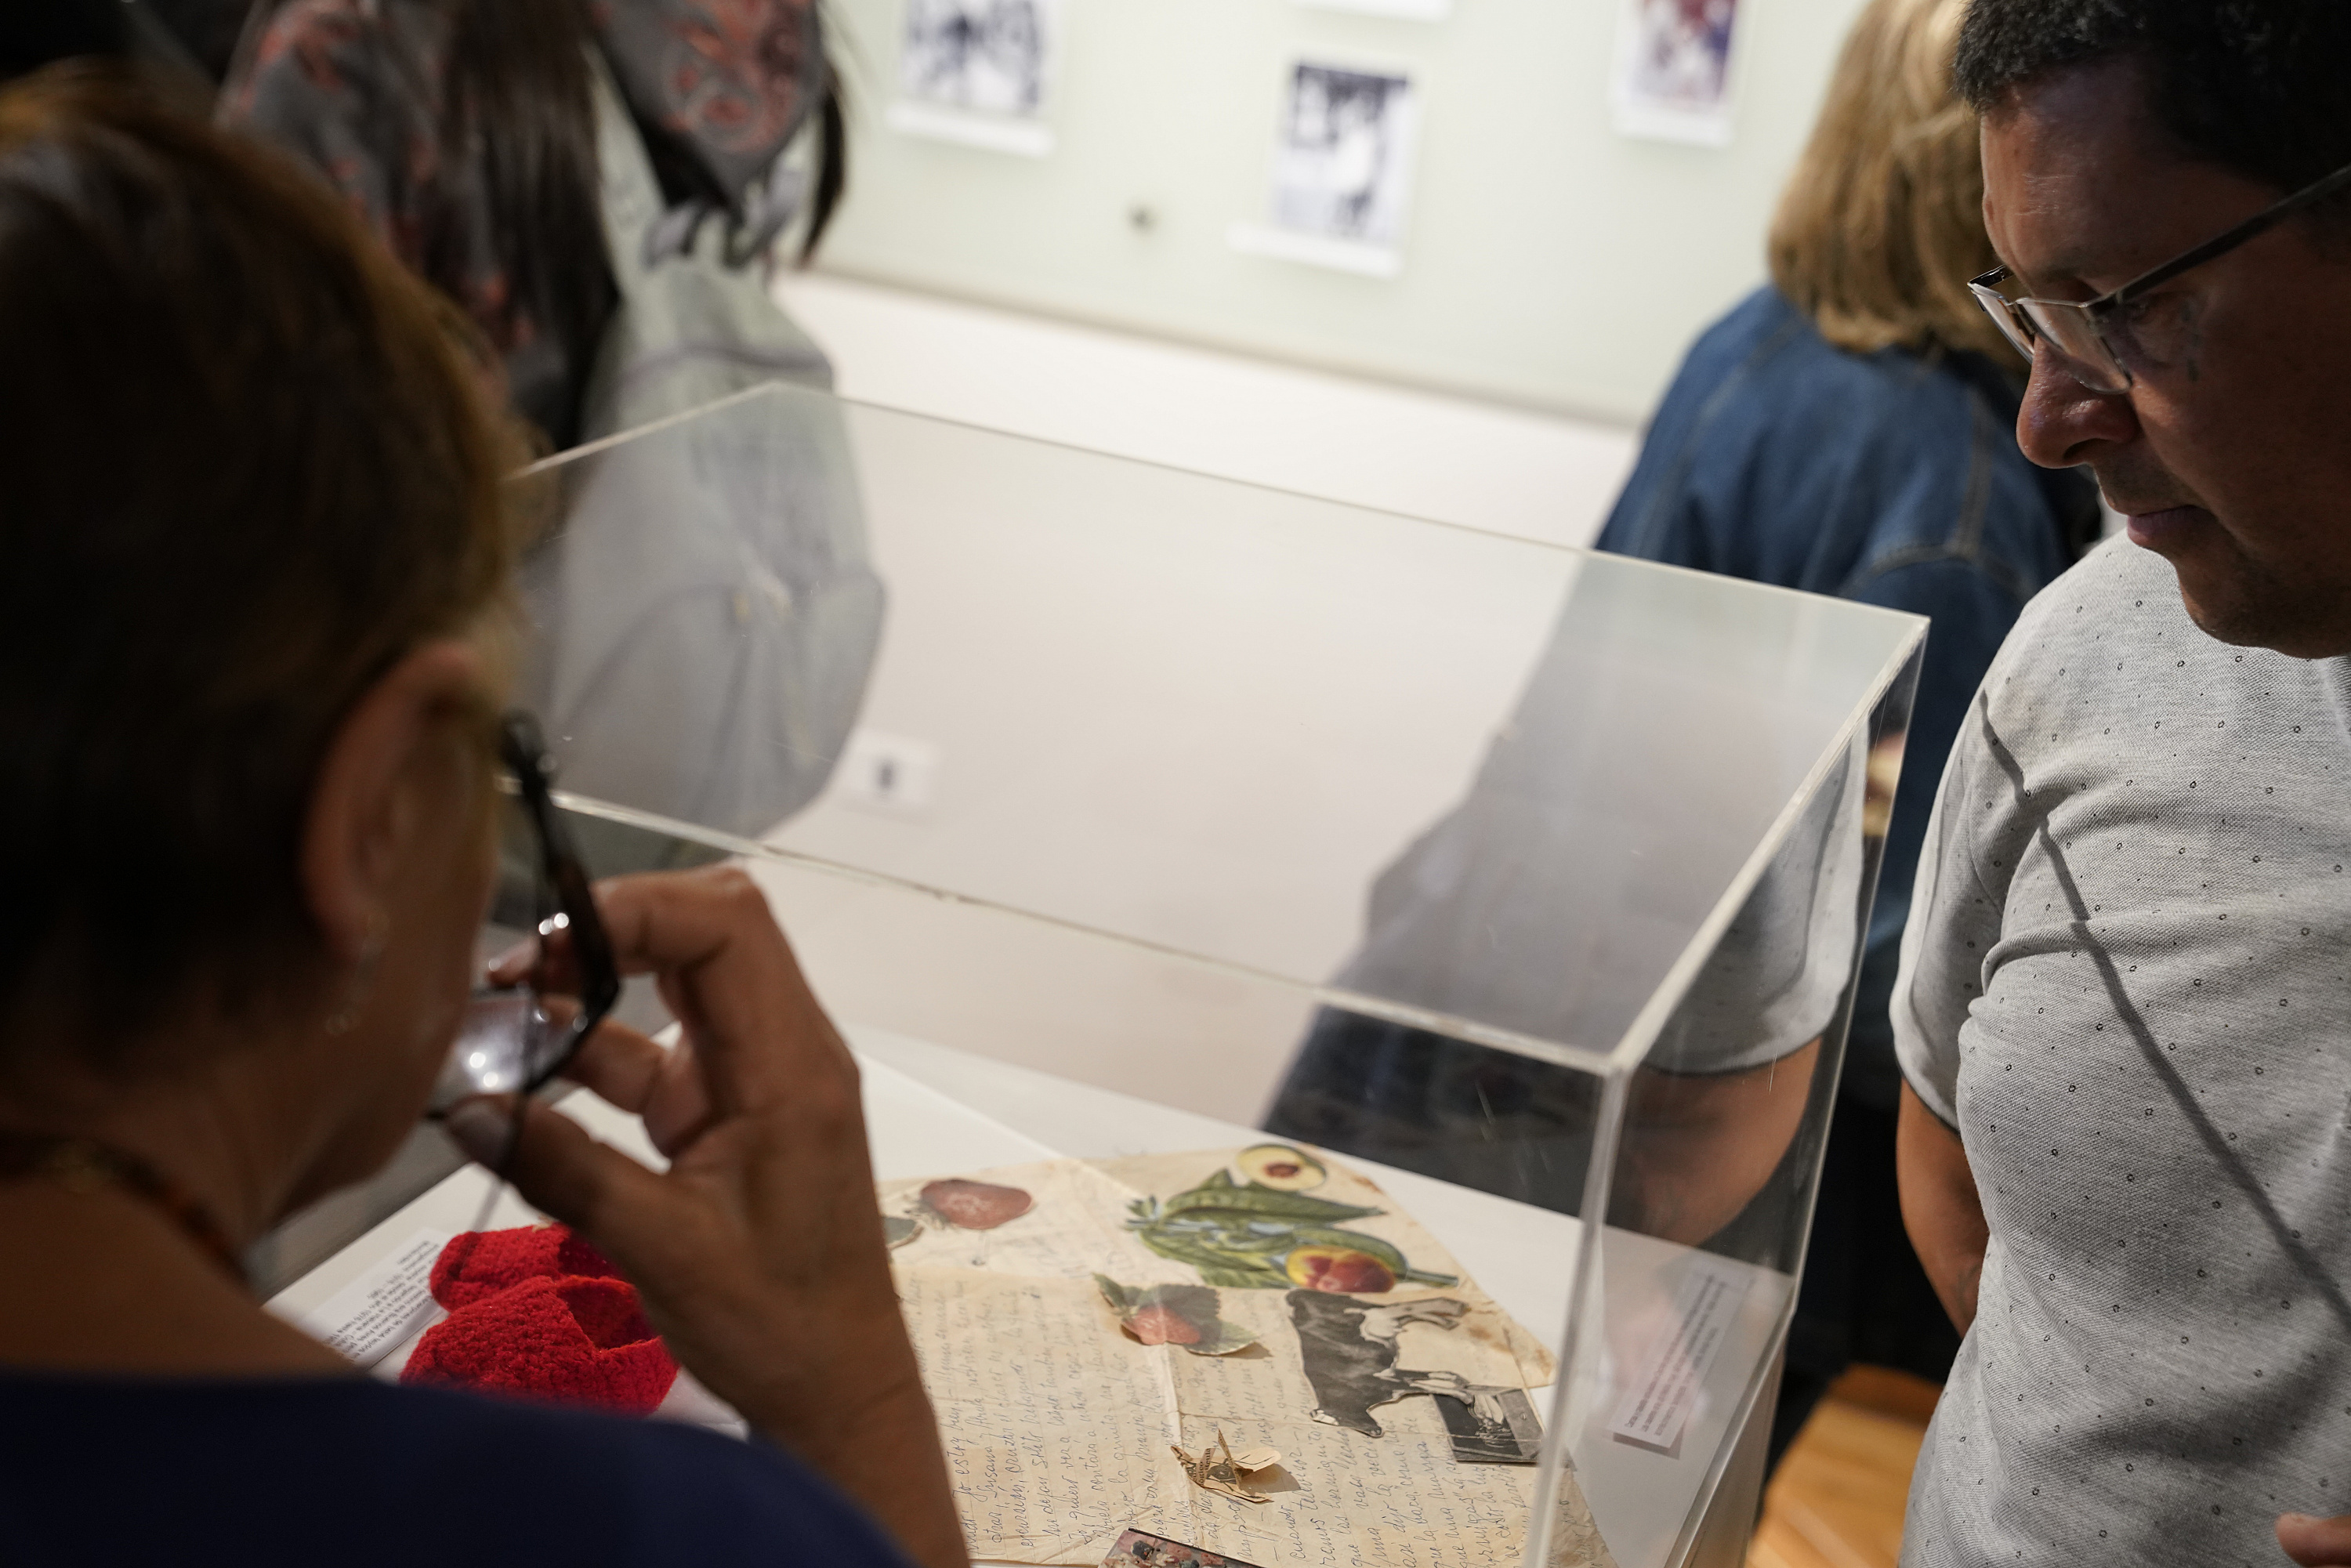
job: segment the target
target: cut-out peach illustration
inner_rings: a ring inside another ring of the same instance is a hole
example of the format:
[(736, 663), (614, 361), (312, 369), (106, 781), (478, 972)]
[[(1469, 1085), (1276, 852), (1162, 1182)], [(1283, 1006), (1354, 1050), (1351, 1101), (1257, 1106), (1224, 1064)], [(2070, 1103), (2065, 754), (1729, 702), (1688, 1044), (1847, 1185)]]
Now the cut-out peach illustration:
[(1292, 1283), (1310, 1290), (1335, 1293), (1375, 1293), (1395, 1289), (1395, 1275), (1385, 1262), (1367, 1252), (1353, 1249), (1322, 1245), (1311, 1245), (1294, 1249), (1284, 1259), (1284, 1271)]

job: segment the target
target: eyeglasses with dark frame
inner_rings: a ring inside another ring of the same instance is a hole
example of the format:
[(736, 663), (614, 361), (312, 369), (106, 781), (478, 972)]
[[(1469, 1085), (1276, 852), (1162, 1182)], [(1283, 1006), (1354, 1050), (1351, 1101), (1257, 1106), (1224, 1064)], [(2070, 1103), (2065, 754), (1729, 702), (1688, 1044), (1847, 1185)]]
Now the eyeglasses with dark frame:
[(551, 798), (552, 769), (538, 727), (529, 715), (517, 710), (501, 716), (498, 748), (507, 774), (500, 786), (513, 796), (534, 839), (537, 928), (542, 941), (562, 935), (578, 987), (576, 996), (549, 996), (534, 980), (510, 988), (483, 988), (475, 993), (427, 1108), (428, 1119), (440, 1120), (459, 1102), (483, 1095), (510, 1095), (513, 1113), (479, 1212), (458, 1250), (435, 1261), (436, 1281), (466, 1279), (474, 1250), (495, 1212), (517, 1151), (528, 1097), (561, 1073), (617, 1001), (621, 988), (618, 968), (582, 863)]
[(2012, 346), (2030, 362), (2041, 342), (2053, 343), (2076, 380), (2093, 392), (2113, 396), (2131, 391), (2140, 371), (2171, 362), (2171, 347), (2160, 340), (2175, 320), (2137, 319), (2134, 312), (2156, 288), (2263, 234), (2300, 210), (2351, 186), (2351, 165), (2285, 197), (2241, 223), (2096, 298), (2084, 302), (2008, 297), (1998, 287), (2013, 277), (2004, 265), (1970, 280), (1970, 290)]
[(476, 990), (428, 1104), (427, 1116), (437, 1119), (463, 1099), (495, 1094), (525, 1096), (543, 1087), (566, 1068), (619, 998), (621, 981), (610, 942), (596, 908), (586, 872), (551, 799), (551, 771), (538, 727), (529, 715), (517, 711), (500, 720), (499, 751), (509, 778), (500, 784), (511, 789), (535, 840), (532, 869), (539, 888), (538, 931), (543, 940), (562, 933), (580, 987), (575, 997), (549, 997), (533, 983)]

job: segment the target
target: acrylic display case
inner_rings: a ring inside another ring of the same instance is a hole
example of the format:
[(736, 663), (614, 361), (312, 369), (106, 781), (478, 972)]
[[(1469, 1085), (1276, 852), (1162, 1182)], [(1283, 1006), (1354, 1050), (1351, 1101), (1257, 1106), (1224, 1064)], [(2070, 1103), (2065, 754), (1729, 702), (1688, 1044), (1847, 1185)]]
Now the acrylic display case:
[[(1515, 1518), (1421, 1548), (1413, 1563), (1691, 1562), (1742, 1433), (1768, 1401), (1797, 1277), (1924, 623), (1914, 617), (1252, 487), (775, 387), (550, 462), (524, 481), (552, 524), (525, 576), (533, 630), (524, 684), (554, 747), (564, 799), (599, 873), (739, 855), (768, 893), (818, 994), (863, 1059), (879, 1176), (889, 1182), (1064, 1155), (1089, 1159), (1282, 1142), (1331, 1151), (1426, 1228), (1488, 1296), (1556, 1353), (1556, 1378), (1531, 1391), (1543, 1437)], [(397, 1216), (287, 1291), (284, 1311), (314, 1309), (404, 1229)], [(1272, 1510), (1342, 1510), (1301, 1491)]]

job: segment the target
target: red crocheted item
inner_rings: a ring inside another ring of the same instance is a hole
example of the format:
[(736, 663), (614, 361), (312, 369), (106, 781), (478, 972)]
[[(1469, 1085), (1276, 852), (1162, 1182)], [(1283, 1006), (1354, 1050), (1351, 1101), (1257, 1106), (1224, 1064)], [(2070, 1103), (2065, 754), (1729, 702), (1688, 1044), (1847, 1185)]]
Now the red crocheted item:
[(429, 1288), (435, 1301), (453, 1312), (534, 1277), (620, 1278), (618, 1270), (590, 1244), (559, 1224), (462, 1234), (445, 1244), (432, 1270)]
[[(678, 1370), (644, 1316), (634, 1289), (613, 1275), (609, 1261), (560, 1227), (466, 1234), (446, 1245), (432, 1274), (433, 1293), (452, 1313), (424, 1334), (402, 1372), (402, 1383), (441, 1385), (520, 1395), (643, 1416), (663, 1403)], [(598, 1273), (558, 1273), (577, 1266)]]

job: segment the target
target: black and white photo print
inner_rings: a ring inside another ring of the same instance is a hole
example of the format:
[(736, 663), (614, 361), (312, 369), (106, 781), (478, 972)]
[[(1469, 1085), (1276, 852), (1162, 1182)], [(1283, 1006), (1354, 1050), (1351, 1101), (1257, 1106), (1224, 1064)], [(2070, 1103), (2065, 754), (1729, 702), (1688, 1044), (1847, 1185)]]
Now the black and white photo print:
[(1042, 113), (1047, 89), (1047, 48), (1050, 26), (1044, 0), (908, 0), (900, 85), (904, 97), (938, 105), (993, 114), (1033, 118)]
[(1281, 111), (1274, 158), (1270, 220), (1276, 227), (1291, 233), (1383, 248), (1395, 246), (1400, 235), (1409, 181), (1416, 106), (1410, 78), (1301, 60), (1292, 68)]

